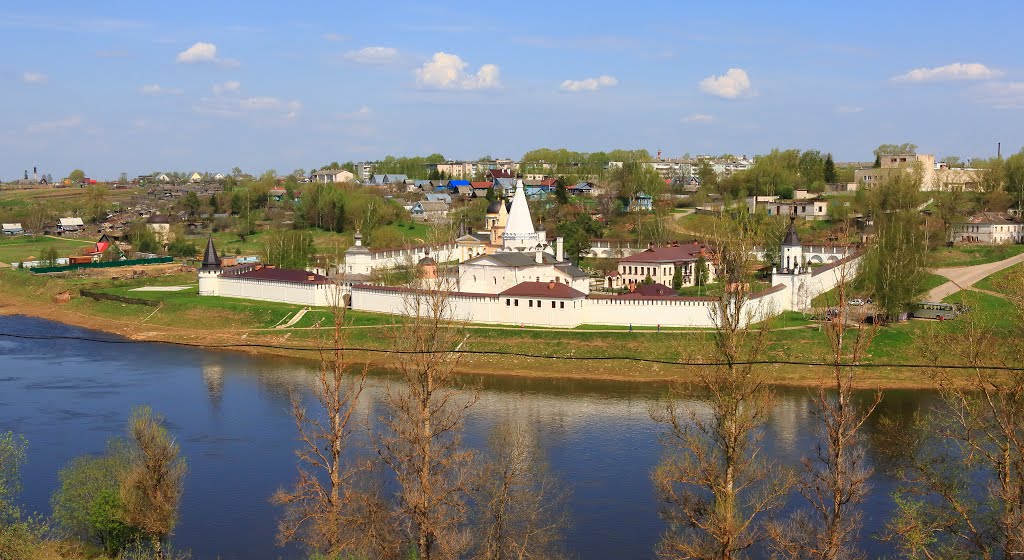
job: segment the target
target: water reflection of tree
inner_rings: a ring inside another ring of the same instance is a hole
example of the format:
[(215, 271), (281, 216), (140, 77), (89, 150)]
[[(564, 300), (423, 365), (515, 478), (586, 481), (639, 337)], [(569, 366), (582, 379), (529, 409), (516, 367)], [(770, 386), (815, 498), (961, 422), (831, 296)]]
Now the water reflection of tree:
[(1019, 299), (1015, 309), (1006, 305), (1000, 312), (1012, 315), (1010, 333), (973, 314), (961, 318), (960, 330), (952, 334), (934, 333), (924, 355), (934, 364), (959, 363), (972, 367), (966, 375), (936, 368), (931, 375), (940, 388), (941, 402), (928, 415), (917, 414), (907, 423), (890, 422), (888, 432), (895, 470), (901, 484), (894, 497), (897, 506), (895, 515), (888, 525), (888, 538), (896, 543), (903, 556), (915, 558), (968, 558), (1003, 559), (1024, 557), (1024, 372), (995, 370), (995, 366), (1019, 366), (1024, 363)]

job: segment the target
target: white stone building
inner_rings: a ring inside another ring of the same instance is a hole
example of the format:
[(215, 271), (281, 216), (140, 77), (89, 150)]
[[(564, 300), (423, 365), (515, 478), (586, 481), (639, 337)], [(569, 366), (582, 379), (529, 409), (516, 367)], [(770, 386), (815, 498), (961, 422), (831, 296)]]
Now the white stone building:
[(981, 212), (970, 217), (962, 223), (953, 226), (949, 240), (956, 243), (972, 243), (995, 244), (1024, 243), (1024, 224), (1016, 217), (1004, 212)]

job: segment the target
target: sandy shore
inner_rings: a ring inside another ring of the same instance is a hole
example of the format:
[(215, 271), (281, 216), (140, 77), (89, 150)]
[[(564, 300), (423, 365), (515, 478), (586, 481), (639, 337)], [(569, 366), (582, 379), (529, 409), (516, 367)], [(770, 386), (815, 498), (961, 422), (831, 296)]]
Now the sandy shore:
[[(236, 344), (257, 344), (287, 346), (313, 346), (310, 341), (290, 341), (289, 332), (260, 329), (230, 331), (196, 328), (185, 329), (91, 316), (52, 302), (22, 301), (7, 294), (0, 294), (0, 315), (22, 315), (44, 319), (141, 341), (180, 344), (241, 352), (249, 354), (285, 357), (306, 360), (317, 360), (317, 352), (313, 350), (244, 346), (221, 348), (216, 347)], [(685, 382), (694, 380), (696, 370), (685, 365), (654, 364), (627, 360), (577, 360), (534, 358), (500, 355), (462, 355), (456, 370), (464, 374), (575, 380), (620, 381), (651, 383)], [(933, 386), (921, 372), (864, 369), (856, 385), (862, 388), (925, 388)], [(814, 387), (820, 384), (827, 369), (805, 366), (769, 366), (769, 383), (781, 386)], [(393, 368), (397, 357), (384, 352), (357, 352), (349, 353), (352, 360), (377, 368)]]

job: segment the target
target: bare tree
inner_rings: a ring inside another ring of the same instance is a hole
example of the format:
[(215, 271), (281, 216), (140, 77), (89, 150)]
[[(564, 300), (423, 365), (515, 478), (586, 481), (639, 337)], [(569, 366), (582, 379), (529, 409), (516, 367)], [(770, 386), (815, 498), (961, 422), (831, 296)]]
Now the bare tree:
[(437, 287), (408, 290), (404, 302), (403, 317), (389, 333), (391, 347), (397, 352), (395, 366), (400, 375), (401, 384), (390, 384), (383, 398), (387, 414), (381, 416), (382, 432), (374, 439), (378, 453), (391, 472), (398, 487), (396, 494), (396, 516), (406, 543), (412, 543), (419, 560), (457, 558), (468, 549), (470, 537), (466, 524), (468, 494), (471, 489), (469, 471), (474, 453), (463, 448), (461, 438), (466, 412), (478, 399), (477, 393), (462, 396), (454, 386), (454, 372), (460, 356), (456, 353), (462, 342), (462, 331), (453, 320), (453, 308), (445, 285), (448, 275), (440, 274)]
[(500, 560), (551, 559), (563, 557), (560, 550), (562, 532), (569, 522), (565, 507), (568, 491), (549, 471), (535, 432), (522, 421), (508, 420), (495, 425), (488, 439), (489, 455), (479, 472), (475, 497), (477, 502), (475, 548), (474, 558), (481, 560)]
[(313, 391), (317, 409), (308, 411), (299, 394), (291, 394), (292, 410), (301, 447), (295, 452), (299, 460), (297, 481), (292, 489), (279, 489), (271, 498), (272, 503), (284, 507), (284, 514), (279, 522), (277, 540), (280, 545), (295, 541), (302, 542), (309, 550), (334, 556), (346, 553), (369, 554), (373, 544), (371, 525), (374, 517), (365, 515), (368, 497), (360, 487), (360, 475), (369, 471), (369, 464), (349, 459), (346, 454), (350, 447), (354, 426), (354, 414), (365, 384), (366, 368), (355, 368), (345, 352), (347, 337), (345, 325), (345, 309), (340, 303), (340, 294), (336, 293), (330, 312), (332, 329), (318, 342), (320, 363)]
[(126, 522), (138, 528), (150, 539), (153, 557), (158, 560), (164, 557), (163, 544), (175, 526), (183, 488), (183, 480), (187, 470), (185, 459), (179, 455), (180, 449), (165, 427), (163, 416), (155, 415), (149, 407), (138, 407), (133, 412), (129, 422), (129, 438), (133, 446), (131, 463), (121, 483), (120, 493)]
[[(780, 506), (789, 483), (787, 475), (763, 457), (761, 451), (762, 427), (774, 406), (774, 396), (764, 383), (763, 372), (748, 362), (760, 358), (767, 347), (768, 323), (750, 327), (757, 314), (749, 297), (747, 281), (752, 267), (751, 247), (746, 234), (734, 231), (717, 235), (713, 243), (716, 253), (716, 271), (726, 288), (713, 306), (712, 317), (716, 325), (714, 355), (705, 357), (722, 365), (699, 368), (694, 382), (697, 394), (687, 391), (683, 384), (674, 385), (672, 400), (652, 410), (652, 417), (668, 425), (668, 432), (663, 437), (665, 455), (652, 476), (662, 504), (662, 514), (669, 526), (657, 548), (658, 557), (669, 559), (705, 559), (728, 560), (745, 557), (751, 548), (764, 537), (763, 522), (768, 511)], [(704, 415), (692, 408), (683, 408), (678, 401), (685, 396), (696, 396), (706, 402), (709, 410)]]
[(796, 489), (804, 499), (808, 509), (798, 510), (790, 520), (771, 524), (769, 529), (776, 557), (791, 559), (843, 560), (863, 557), (856, 547), (862, 523), (862, 514), (857, 508), (869, 490), (868, 479), (873, 471), (867, 464), (861, 429), (882, 398), (882, 393), (877, 391), (872, 400), (863, 406), (855, 402), (853, 394), (857, 364), (863, 359), (874, 333), (873, 328), (866, 328), (859, 313), (851, 313), (848, 303), (848, 279), (854, 276), (845, 263), (834, 270), (839, 282), (833, 307), (827, 306), (825, 328), (831, 351), (825, 356), (830, 375), (822, 380), (811, 403), (810, 411), (818, 422), (819, 438), (812, 455), (802, 458), (802, 476), (796, 481)]
[[(963, 317), (964, 324), (956, 334), (934, 334), (926, 357), (937, 364), (949, 363), (951, 355), (958, 363), (972, 367), (966, 379), (938, 368), (933, 374), (940, 388), (942, 402), (927, 418), (919, 415), (910, 426), (889, 425), (889, 448), (903, 451), (897, 471), (902, 483), (895, 496), (898, 511), (888, 526), (888, 538), (896, 542), (904, 557), (935, 559), (982, 558), (988, 560), (1024, 558), (1024, 371), (998, 371), (995, 366), (1020, 366), (1024, 359), (1019, 326), (1009, 333), (1001, 333), (992, 325), (970, 317)], [(1021, 325), (1018, 311), (1013, 316), (1015, 325)]]

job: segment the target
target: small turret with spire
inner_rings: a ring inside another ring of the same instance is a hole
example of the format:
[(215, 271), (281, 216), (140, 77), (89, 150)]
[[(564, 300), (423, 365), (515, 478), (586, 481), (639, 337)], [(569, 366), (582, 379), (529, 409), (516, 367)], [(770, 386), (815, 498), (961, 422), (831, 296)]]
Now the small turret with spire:
[(213, 269), (219, 269), (221, 261), (217, 254), (212, 237), (212, 235), (208, 237), (208, 243), (204, 255), (201, 268), (206, 270)]

